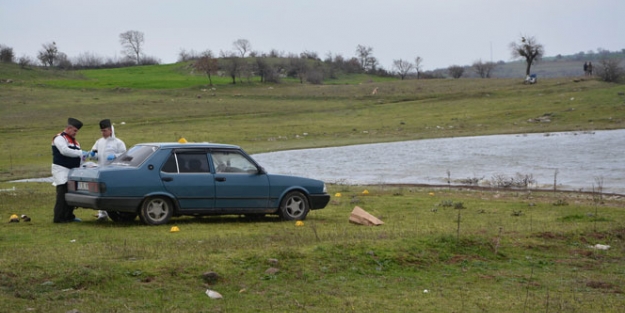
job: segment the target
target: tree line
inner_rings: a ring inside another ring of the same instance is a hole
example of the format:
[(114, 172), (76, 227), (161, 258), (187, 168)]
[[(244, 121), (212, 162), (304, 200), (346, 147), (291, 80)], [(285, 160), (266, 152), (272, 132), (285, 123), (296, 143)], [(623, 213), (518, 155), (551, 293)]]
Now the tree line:
[[(252, 77), (259, 77), (261, 82), (277, 83), (284, 77), (296, 78), (302, 83), (322, 84), (323, 80), (335, 78), (342, 74), (368, 74), (380, 76), (398, 77), (403, 80), (407, 78), (461, 78), (467, 69), (472, 70), (479, 78), (491, 78), (494, 70), (499, 63), (477, 60), (470, 66), (450, 65), (446, 70), (423, 71), (423, 58), (417, 55), (413, 61), (402, 59), (394, 59), (390, 70), (384, 69), (373, 54), (373, 48), (365, 45), (357, 45), (354, 56), (347, 57), (329, 52), (322, 59), (315, 51), (305, 51), (298, 54), (281, 52), (274, 49), (268, 52), (254, 51), (248, 39), (238, 39), (232, 43), (232, 50), (215, 53), (211, 50), (200, 52), (181, 50), (178, 55), (177, 62), (190, 62), (192, 69), (207, 76), (210, 86), (215, 75), (230, 77), (233, 84), (250, 81)], [(28, 56), (16, 57), (11, 47), (0, 44), (0, 62), (11, 63), (18, 63), (21, 67), (40, 66), (65, 70), (111, 68), (145, 65), (156, 65), (161, 63), (158, 58), (146, 55), (144, 49), (145, 38), (142, 32), (133, 30), (119, 34), (119, 42), (122, 48), (122, 58), (104, 58), (95, 54), (86, 52), (71, 59), (59, 49), (56, 42), (44, 43), (37, 54), (36, 60)], [(545, 52), (544, 47), (535, 37), (522, 36), (518, 42), (511, 42), (509, 46), (512, 59), (521, 59), (526, 63), (525, 74), (530, 77), (531, 67), (541, 61)], [(625, 74), (620, 65), (621, 58), (613, 58), (613, 53), (599, 48), (599, 67), (597, 73), (600, 78), (607, 81), (620, 81)], [(574, 57), (583, 57), (594, 54), (590, 50), (588, 53), (580, 52)], [(564, 57), (558, 55), (556, 59)], [(625, 49), (620, 53), (625, 54)]]

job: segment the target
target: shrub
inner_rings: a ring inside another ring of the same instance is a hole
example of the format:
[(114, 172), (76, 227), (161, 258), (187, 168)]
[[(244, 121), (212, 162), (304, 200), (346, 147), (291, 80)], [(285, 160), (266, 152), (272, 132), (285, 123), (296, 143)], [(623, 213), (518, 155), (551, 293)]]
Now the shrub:
[(625, 75), (625, 71), (620, 66), (621, 58), (612, 58), (604, 57), (599, 60), (599, 65), (597, 73), (601, 80), (608, 82), (617, 82), (621, 80)]
[(12, 48), (6, 46), (0, 45), (0, 62), (7, 63), (13, 63), (14, 61), (15, 56)]

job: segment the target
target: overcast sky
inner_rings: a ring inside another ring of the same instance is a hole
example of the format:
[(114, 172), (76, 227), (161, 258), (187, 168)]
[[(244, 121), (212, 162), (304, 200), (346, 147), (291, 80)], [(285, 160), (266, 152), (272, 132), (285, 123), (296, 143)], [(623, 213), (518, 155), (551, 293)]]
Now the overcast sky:
[(357, 45), (369, 46), (382, 67), (391, 71), (393, 60), (401, 59), (413, 62), (417, 56), (421, 56), (424, 71), (456, 65), (469, 65), (476, 61), (510, 61), (510, 42), (519, 40), (522, 35), (535, 37), (545, 48), (546, 56), (565, 55), (602, 48), (612, 51), (625, 49), (625, 0), (329, 0), (181, 0), (175, 1), (151, 0), (0, 0), (0, 44), (13, 48), (16, 57), (29, 56), (34, 59), (44, 43), (56, 42), (58, 49), (72, 59), (86, 52), (106, 58), (122, 56), (118, 35), (131, 29), (144, 33), (144, 52), (166, 64), (175, 63), (181, 50), (200, 52), (210, 49), (217, 54), (221, 51), (234, 51), (233, 42), (239, 39), (248, 39), (254, 51), (267, 52), (273, 49), (287, 53), (316, 52), (322, 59), (330, 53), (348, 58), (355, 56)]

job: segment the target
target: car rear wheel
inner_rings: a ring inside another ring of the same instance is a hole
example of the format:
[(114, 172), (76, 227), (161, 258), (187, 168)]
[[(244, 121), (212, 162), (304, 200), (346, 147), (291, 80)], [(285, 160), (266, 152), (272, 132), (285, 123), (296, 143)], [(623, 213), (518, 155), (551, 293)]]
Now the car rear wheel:
[(309, 211), (309, 205), (307, 197), (303, 193), (296, 191), (294, 191), (287, 194), (282, 200), (280, 206), (280, 215), (283, 220), (304, 220)]
[(134, 213), (125, 212), (111, 211), (107, 211), (108, 215), (110, 219), (116, 222), (131, 222), (135, 220), (138, 214)]
[(168, 198), (164, 197), (157, 196), (146, 198), (143, 202), (140, 212), (140, 218), (143, 223), (150, 225), (157, 225), (166, 224), (169, 220), (173, 214), (173, 206), (171, 202)]

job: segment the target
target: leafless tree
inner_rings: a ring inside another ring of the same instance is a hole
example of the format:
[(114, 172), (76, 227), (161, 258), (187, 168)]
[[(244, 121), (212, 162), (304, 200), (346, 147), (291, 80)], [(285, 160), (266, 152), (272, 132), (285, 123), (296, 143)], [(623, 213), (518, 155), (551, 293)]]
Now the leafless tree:
[(18, 63), (20, 66), (20, 68), (25, 69), (30, 67), (34, 62), (29, 56), (24, 55), (19, 58)]
[(182, 48), (178, 54), (178, 58), (177, 62), (184, 62), (192, 60), (196, 60), (200, 58), (202, 56), (200, 56), (193, 50), (188, 51)]
[(263, 83), (268, 82), (268, 78), (273, 76), (272, 75), (273, 70), (266, 58), (260, 57), (256, 57), (256, 70), (260, 78), (261, 83)]
[(400, 59), (398, 60), (393, 60), (393, 65), (394, 69), (396, 69), (399, 76), (403, 81), (408, 74), (413, 68), (415, 66), (411, 63), (407, 61)]
[(448, 67), (448, 71), (451, 76), (456, 79), (462, 77), (462, 76), (464, 72), (464, 67), (457, 65), (453, 65)]
[(480, 61), (475, 61), (472, 66), (476, 73), (482, 78), (490, 78), (492, 70), (496, 67), (496, 63), (492, 62), (482, 62), (482, 60), (478, 60)]
[(417, 80), (418, 78), (419, 80), (422, 69), (422, 66), (423, 58), (422, 58), (419, 56), (418, 55), (415, 59), (415, 61), (414, 66), (417, 73)]
[(75, 58), (74, 62), (74, 66), (78, 68), (97, 68), (101, 67), (104, 63), (103, 58), (93, 53), (85, 52), (80, 54), (79, 55), (79, 56)]
[(42, 45), (43, 49), (38, 52), (38, 56), (37, 57), (40, 61), (45, 67), (52, 67), (54, 66), (58, 56), (59, 52), (55, 42), (51, 42), (53, 43), (47, 43)]
[(600, 78), (604, 81), (609, 82), (619, 82), (624, 76), (625, 78), (625, 73), (624, 69), (620, 66), (621, 58), (611, 58), (607, 56), (603, 56), (599, 61), (599, 65), (597, 73), (599, 78)]
[(289, 69), (290, 76), (292, 76), (297, 77), (300, 81), (301, 84), (303, 84), (305, 79), (306, 79), (307, 73), (309, 69), (307, 60), (303, 58), (294, 57), (296, 58), (291, 58), (289, 59), (289, 63), (290, 71)]
[(232, 78), (232, 84), (236, 84), (236, 78), (241, 76), (241, 72), (242, 72), (245, 65), (245, 60), (237, 56), (235, 53), (229, 52), (220, 51), (220, 55), (221, 61), (220, 67)]
[(245, 58), (246, 53), (250, 51), (251, 49), (251, 45), (249, 41), (245, 39), (239, 39), (234, 42), (233, 41), (233, 46), (239, 53), (241, 57), (241, 58)]
[(61, 69), (66, 70), (72, 69), (73, 65), (66, 54), (62, 52), (59, 52), (57, 56), (56, 61), (55, 63), (57, 68)]
[(361, 69), (365, 71), (374, 71), (377, 65), (377, 60), (373, 55), (373, 48), (371, 47), (367, 47), (360, 45), (358, 45), (356, 51), (358, 59), (359, 60)]
[(127, 31), (119, 35), (119, 41), (123, 48), (122, 53), (129, 58), (134, 60), (138, 66), (141, 64), (141, 56), (143, 52), (144, 34), (139, 31), (130, 30), (132, 31)]
[(212, 51), (208, 50), (202, 54), (202, 56), (197, 59), (193, 65), (195, 69), (206, 74), (209, 81), (209, 85), (213, 87), (212, 79), (212, 75), (217, 74), (218, 66), (218, 60), (213, 57)]
[(542, 44), (538, 43), (534, 37), (528, 37), (522, 36), (519, 43), (515, 42), (510, 43), (510, 47), (512, 54), (512, 58), (521, 58), (525, 59), (526, 63), (526, 76), (529, 76), (531, 72), (530, 70), (532, 65), (538, 62), (543, 57), (544, 53), (544, 48)]

